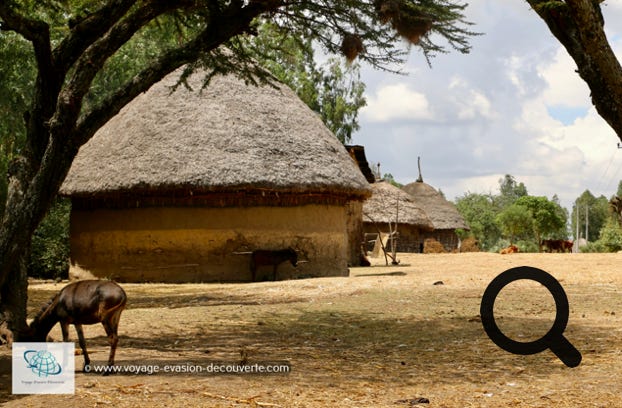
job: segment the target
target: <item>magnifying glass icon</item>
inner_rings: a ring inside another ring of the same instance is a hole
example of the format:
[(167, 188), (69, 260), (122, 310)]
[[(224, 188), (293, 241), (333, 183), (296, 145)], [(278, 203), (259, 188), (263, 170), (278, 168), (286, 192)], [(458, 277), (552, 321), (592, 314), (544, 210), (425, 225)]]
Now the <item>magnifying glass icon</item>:
[[(569, 306), (567, 297), (560, 283), (551, 275), (540, 269), (527, 266), (522, 266), (507, 270), (496, 277), (487, 287), (482, 298), (480, 313), (483, 326), (490, 339), (499, 347), (514, 354), (525, 355), (535, 354), (550, 349), (567, 367), (577, 367), (580, 363), (582, 358), (581, 353), (562, 335), (568, 323), (569, 311)], [(544, 336), (537, 340), (530, 342), (519, 342), (511, 339), (504, 335), (496, 324), (493, 311), (496, 298), (501, 290), (510, 283), (521, 279), (533, 280), (545, 286), (553, 296), (556, 306), (556, 316), (554, 324)]]

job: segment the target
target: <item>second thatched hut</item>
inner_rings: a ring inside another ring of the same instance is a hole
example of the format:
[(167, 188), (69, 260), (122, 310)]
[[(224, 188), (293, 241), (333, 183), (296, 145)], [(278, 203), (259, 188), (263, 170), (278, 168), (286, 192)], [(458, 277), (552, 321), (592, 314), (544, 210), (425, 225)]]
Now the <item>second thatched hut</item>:
[(421, 179), (412, 183), (405, 185), (402, 189), (413, 197), (416, 201), (423, 209), (433, 225), (433, 230), (423, 233), (423, 239), (431, 238), (441, 243), (446, 251), (453, 252), (459, 249), (460, 245), (460, 240), (455, 230), (461, 229), (468, 230), (469, 226), (453, 204), (444, 198), (435, 188), (424, 182)]
[(395, 242), (397, 252), (422, 252), (423, 243), (427, 233), (433, 230), (433, 224), (424, 211), (418, 204), (417, 200), (406, 192), (386, 181), (381, 180), (371, 184), (372, 196), (363, 203), (363, 223), (366, 236), (380, 235), (387, 236), (388, 248), (392, 238), (387, 235), (392, 232), (397, 231)]

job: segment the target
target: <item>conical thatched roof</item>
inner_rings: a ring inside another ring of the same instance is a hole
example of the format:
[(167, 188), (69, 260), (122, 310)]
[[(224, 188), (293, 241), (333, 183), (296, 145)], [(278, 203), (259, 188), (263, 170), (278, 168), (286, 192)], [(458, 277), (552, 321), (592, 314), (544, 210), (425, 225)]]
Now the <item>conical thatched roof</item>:
[(442, 230), (443, 229), (470, 229), (454, 205), (448, 201), (435, 189), (431, 186), (423, 182), (417, 181), (404, 186), (402, 189), (415, 198), (416, 202), (421, 206), (434, 225), (434, 229)]
[(129, 104), (81, 148), (61, 189), (62, 194), (80, 198), (135, 194), (145, 196), (169, 194), (180, 196), (240, 191), (254, 191), (261, 195), (285, 192), (340, 196), (346, 195), (352, 199), (363, 199), (369, 195), (368, 184), (342, 145), (315, 114), (286, 86), (276, 89), (270, 86), (255, 87), (231, 76), (215, 77), (208, 87), (200, 91), (204, 75), (196, 73), (187, 80), (194, 92), (181, 85), (173, 94), (170, 87), (175, 84), (180, 75), (179, 71), (168, 76)]
[(387, 223), (396, 221), (396, 211), (398, 214), (398, 222), (413, 225), (423, 229), (433, 230), (434, 226), (422, 208), (417, 204), (417, 200), (409, 194), (388, 182), (382, 181), (371, 184), (372, 192), (372, 196), (363, 203), (363, 222), (368, 222)]

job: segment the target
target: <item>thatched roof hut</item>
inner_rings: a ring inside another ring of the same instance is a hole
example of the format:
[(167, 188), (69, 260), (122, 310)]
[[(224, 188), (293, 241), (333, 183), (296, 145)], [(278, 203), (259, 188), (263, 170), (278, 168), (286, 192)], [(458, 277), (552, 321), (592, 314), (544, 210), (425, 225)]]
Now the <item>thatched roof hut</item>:
[(266, 195), (280, 196), (279, 203), (289, 201), (330, 201), (337, 198), (364, 199), (370, 193), (366, 182), (340, 143), (315, 114), (285, 85), (280, 88), (247, 86), (244, 82), (231, 76), (214, 78), (207, 89), (201, 90), (201, 76), (197, 73), (188, 80), (193, 92), (181, 86), (171, 94), (171, 89), (180, 74), (175, 72), (137, 98), (126, 107), (81, 148), (61, 189), (61, 193), (75, 199), (96, 197), (118, 200), (125, 196), (140, 197), (196, 197), (204, 194), (240, 192), (219, 204), (224, 205), (247, 204), (249, 199), (261, 202)]
[(418, 204), (422, 207), (432, 223), (435, 230), (426, 236), (435, 239), (443, 244), (446, 250), (451, 251), (456, 250), (459, 245), (459, 240), (455, 232), (456, 229), (469, 229), (469, 227), (454, 205), (448, 201), (435, 189), (421, 180), (405, 185), (402, 189), (416, 199)]
[(409, 225), (426, 230), (433, 230), (433, 224), (424, 211), (419, 205), (417, 200), (406, 192), (386, 181), (379, 181), (371, 184), (372, 196), (363, 203), (363, 210), (364, 222), (371, 222), (387, 224), (396, 222), (396, 212), (398, 223)]
[(432, 222), (435, 229), (470, 229), (465, 221), (454, 205), (443, 197), (438, 191), (428, 184), (421, 182), (414, 182), (404, 186), (402, 189), (416, 199), (418, 204), (422, 207)]
[(418, 204), (417, 200), (406, 192), (386, 181), (379, 181), (371, 184), (372, 196), (363, 203), (363, 218), (364, 232), (370, 236), (379, 232), (386, 234), (396, 228), (399, 235), (396, 241), (398, 252), (420, 252), (420, 247), (423, 242), (423, 232), (433, 230), (433, 224), (424, 211)]
[(72, 266), (126, 280), (174, 280), (179, 281), (244, 280), (248, 278), (248, 257), (231, 255), (235, 252), (293, 246), (310, 261), (301, 275), (347, 274), (344, 250), (345, 206), (352, 201), (361, 201), (370, 195), (368, 184), (342, 145), (311, 110), (288, 87), (250, 86), (231, 76), (217, 77), (202, 91), (202, 74), (196, 74), (187, 79), (192, 92), (183, 85), (172, 91), (180, 72), (175, 72), (130, 103), (81, 148), (61, 189), (61, 194), (72, 197)]

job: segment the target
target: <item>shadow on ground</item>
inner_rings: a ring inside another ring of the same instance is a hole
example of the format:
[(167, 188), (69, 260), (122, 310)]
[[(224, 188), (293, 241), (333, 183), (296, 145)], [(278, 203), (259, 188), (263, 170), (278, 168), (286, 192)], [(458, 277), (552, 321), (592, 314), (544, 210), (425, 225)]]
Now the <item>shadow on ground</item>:
[[(244, 358), (249, 365), (258, 362), (288, 362), (297, 381), (315, 387), (328, 386), (334, 382), (336, 374), (347, 383), (406, 384), (420, 384), (430, 381), (449, 384), (469, 382), (475, 383), (513, 374), (534, 378), (551, 376), (565, 369), (562, 363), (549, 351), (530, 356), (516, 356), (499, 349), (486, 336), (478, 319), (456, 316), (421, 320), (400, 318), (386, 318), (367, 313), (351, 313), (320, 311), (306, 311), (301, 307), (272, 315), (254, 324), (240, 324), (233, 326), (216, 322), (207, 324), (199, 330), (181, 327), (178, 331), (159, 331), (156, 324), (151, 331), (121, 336), (116, 362), (119, 366), (181, 364), (206, 366), (210, 364), (242, 362), (240, 350), (244, 350)], [(584, 364), (590, 365), (592, 357), (607, 358), (607, 354), (616, 353), (612, 346), (616, 341), (610, 328), (581, 325), (570, 325), (565, 335), (584, 355)], [(20, 397), (10, 395), (10, 356), (0, 355), (0, 402)], [(103, 364), (107, 357), (108, 345), (106, 336), (98, 336), (88, 340), (88, 346), (94, 360)], [(532, 328), (540, 319), (516, 319), (515, 324)], [(76, 366), (81, 367), (81, 357), (77, 357)], [(181, 310), (185, 313), (193, 313), (190, 308)], [(207, 376), (216, 374), (203, 372)]]
[[(381, 383), (421, 381), (420, 376), (424, 374), (438, 383), (453, 383), (472, 381), (516, 370), (518, 366), (532, 377), (546, 377), (566, 367), (549, 351), (529, 356), (519, 356), (503, 351), (491, 342), (484, 332), (479, 320), (459, 317), (447, 317), (423, 320), (378, 318), (370, 315), (313, 311), (294, 314), (273, 315), (269, 321), (231, 326), (215, 323), (206, 325), (202, 330), (188, 329), (177, 332), (145, 333), (121, 337), (117, 363), (132, 364), (188, 363), (202, 365), (220, 361), (233, 362), (239, 361), (239, 350), (245, 350), (249, 361), (289, 361), (294, 371), (312, 374), (314, 384), (322, 377), (329, 383), (335, 371), (351, 379)], [(607, 354), (616, 354), (613, 345), (616, 341), (610, 328), (574, 325), (567, 328), (566, 337), (584, 354), (583, 364), (589, 364), (593, 357), (607, 358)], [(515, 319), (515, 324), (528, 328), (542, 324), (541, 319), (526, 319)], [(89, 340), (93, 346), (107, 351), (107, 338), (102, 336)]]
[[(336, 381), (343, 387), (371, 384), (377, 388), (427, 384), (474, 384), (509, 381), (512, 376), (523, 377), (526, 382), (538, 378), (552, 378), (558, 374), (575, 375), (549, 351), (529, 356), (517, 356), (501, 350), (487, 337), (477, 316), (465, 316), (466, 309), (460, 309), (457, 301), (481, 296), (473, 291), (438, 292), (424, 302), (435, 305), (429, 314), (407, 309), (416, 305), (398, 302), (391, 295), (384, 294), (362, 308), (355, 308), (366, 299), (359, 297), (332, 298), (315, 303), (293, 297), (275, 297), (270, 301), (247, 295), (213, 291), (191, 294), (145, 293), (132, 297), (129, 308), (135, 309), (131, 315), (139, 330), (131, 333), (127, 314), (121, 317), (120, 336), (116, 360), (119, 365), (206, 364), (222, 362), (288, 362), (292, 369), (292, 378), (303, 387), (333, 387)], [(609, 327), (571, 322), (564, 335), (583, 355), (582, 367), (601, 366), (617, 357), (618, 334)], [(0, 350), (0, 402), (20, 397), (10, 395), (10, 351)], [(101, 334), (86, 341), (94, 362), (105, 363), (108, 353), (108, 342), (100, 326)], [(510, 325), (530, 330), (542, 326), (542, 318), (511, 318)], [(55, 291), (35, 291), (30, 304), (48, 300)], [(217, 309), (211, 314), (205, 312), (205, 306), (226, 306)], [(441, 300), (451, 300), (450, 306), (442, 308), (438, 305)], [(166, 314), (177, 318), (164, 321), (159, 317)], [(78, 356), (76, 366), (81, 367), (82, 360)], [(385, 301), (393, 303), (383, 307)]]

